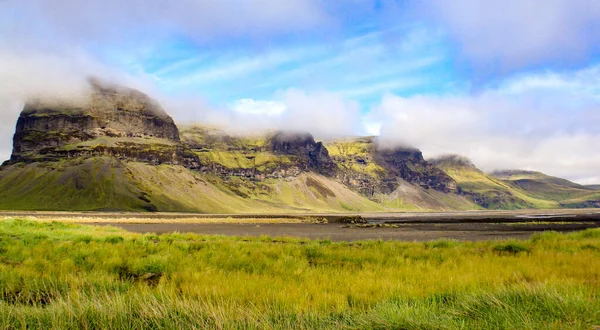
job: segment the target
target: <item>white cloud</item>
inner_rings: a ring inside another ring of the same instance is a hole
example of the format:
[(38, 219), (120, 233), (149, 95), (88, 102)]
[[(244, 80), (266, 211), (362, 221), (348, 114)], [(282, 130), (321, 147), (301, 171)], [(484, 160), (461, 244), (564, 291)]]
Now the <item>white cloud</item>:
[[(179, 107), (192, 108), (197, 110), (196, 122), (204, 123), (221, 126), (233, 133), (245, 134), (255, 131), (272, 130), (284, 130), (300, 132), (309, 132), (317, 138), (324, 139), (352, 135), (361, 129), (360, 124), (361, 113), (359, 104), (338, 94), (322, 91), (312, 92), (296, 89), (289, 89), (274, 95), (273, 101), (246, 99), (240, 100), (230, 108), (218, 109), (203, 107), (192, 100), (188, 103), (179, 103)], [(167, 108), (172, 109), (173, 105)]]
[(283, 114), (287, 109), (286, 105), (284, 103), (275, 101), (259, 101), (251, 99), (240, 99), (232, 107), (235, 112), (242, 114), (267, 115), (265, 116), (278, 116)]
[(85, 52), (79, 49), (73, 49), (64, 54), (47, 54), (36, 51), (25, 53), (3, 49), (0, 53), (0, 161), (8, 159), (12, 148), (12, 137), (18, 116), (25, 102), (34, 98), (67, 98), (71, 99), (80, 97), (86, 93), (88, 89), (87, 77), (94, 76), (109, 81), (140, 89), (149, 92), (153, 91), (152, 84), (148, 78), (131, 76), (106, 66), (96, 61)]
[(282, 98), (288, 109), (282, 116), (282, 128), (293, 130), (302, 130), (310, 132), (319, 137), (324, 138), (338, 137), (351, 134), (358, 129), (358, 122), (360, 115), (360, 107), (358, 103), (344, 98), (337, 94), (322, 91), (311, 93), (296, 89), (290, 89), (283, 93)]
[(561, 65), (566, 63), (575, 64), (586, 63), (592, 51), (597, 51), (597, 46), (600, 41), (600, 2), (581, 0), (514, 0), (492, 1), (470, 0), (435, 0), (420, 3), (419, 10), (433, 17), (436, 22), (441, 24), (461, 46), (460, 52), (480, 70), (491, 70), (503, 72), (529, 66), (551, 63)]
[(470, 96), (416, 96), (408, 98), (390, 95), (384, 97), (368, 116), (368, 125), (381, 125), (381, 135), (383, 140), (391, 144), (408, 144), (421, 148), (427, 157), (451, 153), (469, 156), (475, 164), (487, 171), (511, 168), (537, 170), (589, 184), (600, 176), (600, 155), (597, 147), (600, 143), (600, 128), (597, 124), (600, 103), (593, 91), (600, 87), (599, 77), (590, 75), (596, 69), (590, 68), (569, 74), (552, 74), (553, 79), (547, 82), (543, 79), (547, 74), (524, 76), (512, 79), (498, 88), (487, 90), (478, 95)]
[(0, 164), (4, 161), (10, 158), (12, 147), (12, 138), (15, 130), (15, 126), (19, 113), (22, 108), (22, 103), (17, 101), (9, 101), (0, 97)]
[(102, 1), (84, 0), (5, 0), (0, 3), (0, 8), (4, 15), (0, 14), (0, 18), (9, 24), (12, 32), (18, 37), (47, 37), (51, 39), (56, 37), (74, 42), (87, 42), (91, 40), (118, 40), (125, 43), (131, 37), (147, 41), (173, 33), (180, 34), (198, 41), (213, 40), (218, 37), (227, 36), (266, 37), (278, 34), (313, 28), (328, 22), (329, 18), (321, 0), (232, 0), (210, 1), (199, 0), (179, 1), (149, 0), (106, 0)]

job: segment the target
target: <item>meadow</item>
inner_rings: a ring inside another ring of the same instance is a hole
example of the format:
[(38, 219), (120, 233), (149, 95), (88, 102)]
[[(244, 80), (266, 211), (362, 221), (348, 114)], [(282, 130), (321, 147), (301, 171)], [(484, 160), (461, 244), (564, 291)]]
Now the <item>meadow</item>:
[(594, 229), (568, 234), (545, 232), (525, 241), (458, 242), (449, 240), (440, 240), (423, 243), (371, 241), (345, 242), (264, 237), (256, 238), (211, 236), (177, 233), (163, 235), (130, 233), (113, 227), (97, 227), (61, 222), (39, 222), (31, 220), (5, 219), (0, 222), (0, 328), (111, 329), (237, 329), (299, 329), (332, 328), (388, 329), (590, 329), (600, 324), (600, 229)]

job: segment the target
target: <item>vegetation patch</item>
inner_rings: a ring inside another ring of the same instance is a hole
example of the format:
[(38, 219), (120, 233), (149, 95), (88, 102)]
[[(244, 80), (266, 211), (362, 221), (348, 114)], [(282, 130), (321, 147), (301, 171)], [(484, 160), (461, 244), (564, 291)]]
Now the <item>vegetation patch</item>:
[(515, 242), (509, 242), (511, 243), (501, 244), (497, 245), (493, 247), (493, 251), (498, 252), (496, 253), (503, 254), (516, 255), (520, 253), (529, 253), (531, 252), (530, 248), (527, 247), (522, 244)]
[(293, 238), (204, 236), (178, 233), (162, 235), (129, 233), (115, 228), (9, 219), (0, 223), (0, 328), (109, 329), (217, 328), (238, 329), (389, 329), (533, 329), (546, 328), (569, 329), (590, 329), (600, 323), (600, 298), (599, 229), (568, 234), (544, 233), (524, 242), (460, 242), (443, 240), (424, 243), (369, 241), (350, 242), (313, 241)]

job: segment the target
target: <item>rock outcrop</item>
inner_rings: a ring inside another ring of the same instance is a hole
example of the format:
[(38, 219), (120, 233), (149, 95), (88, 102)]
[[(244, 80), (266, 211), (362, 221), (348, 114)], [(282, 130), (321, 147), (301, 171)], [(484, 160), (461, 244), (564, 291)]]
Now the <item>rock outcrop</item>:
[(307, 133), (300, 133), (278, 132), (268, 137), (268, 147), (270, 151), (276, 154), (283, 154), (296, 156), (298, 161), (297, 164), (304, 170), (313, 170), (322, 174), (333, 175), (335, 169), (335, 165), (330, 157), (327, 149), (323, 146), (322, 142), (316, 142), (311, 134)]
[(223, 178), (240, 177), (256, 181), (262, 181), (266, 179), (279, 179), (283, 178), (289, 181), (303, 173), (311, 171), (330, 176), (334, 173), (335, 166), (328, 154), (327, 150), (321, 142), (315, 142), (314, 138), (309, 133), (294, 134), (286, 132), (277, 132), (269, 134), (264, 134), (240, 136), (230, 134), (218, 128), (196, 125), (182, 129), (182, 140), (199, 157), (202, 172), (213, 174)]
[(114, 85), (107, 84), (90, 79), (90, 93), (84, 97), (65, 101), (57, 100), (35, 100), (27, 103), (18, 120), (13, 141), (13, 152), (9, 163), (22, 162), (47, 161), (83, 156), (106, 155), (138, 160), (151, 163), (170, 163), (185, 164), (193, 167), (197, 162), (194, 157), (180, 142), (179, 131), (173, 120), (161, 107), (158, 103), (146, 95), (136, 90)]
[(386, 173), (383, 179), (382, 193), (392, 193), (398, 186), (397, 179), (400, 178), (410, 183), (420, 186), (425, 189), (432, 189), (444, 192), (455, 192), (457, 188), (456, 182), (441, 170), (426, 162), (424, 159), (421, 151), (415, 148), (408, 147), (380, 148), (376, 147), (374, 151), (374, 158), (375, 162), (384, 168)]
[(332, 159), (339, 165), (340, 169), (337, 173), (338, 178), (345, 184), (367, 196), (371, 197), (381, 194), (388, 195), (395, 191), (404, 181), (427, 190), (431, 189), (447, 193), (458, 191), (457, 183), (445, 173), (425, 161), (420, 150), (409, 147), (380, 147), (375, 137), (363, 137), (358, 138), (329, 142), (328, 147), (335, 151)]

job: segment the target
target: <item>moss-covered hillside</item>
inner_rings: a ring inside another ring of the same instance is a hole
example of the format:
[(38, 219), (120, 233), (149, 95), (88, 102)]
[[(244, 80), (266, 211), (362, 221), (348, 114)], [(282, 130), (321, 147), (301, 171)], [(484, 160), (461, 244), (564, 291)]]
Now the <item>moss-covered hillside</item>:
[(485, 208), (492, 209), (554, 208), (567, 207), (599, 207), (600, 197), (599, 193), (564, 179), (549, 176), (538, 172), (516, 171), (505, 171), (488, 174), (478, 169), (467, 159), (457, 156), (445, 156), (430, 161), (444, 171), (456, 181), (461, 189), (461, 193), (472, 198), (477, 203)]

